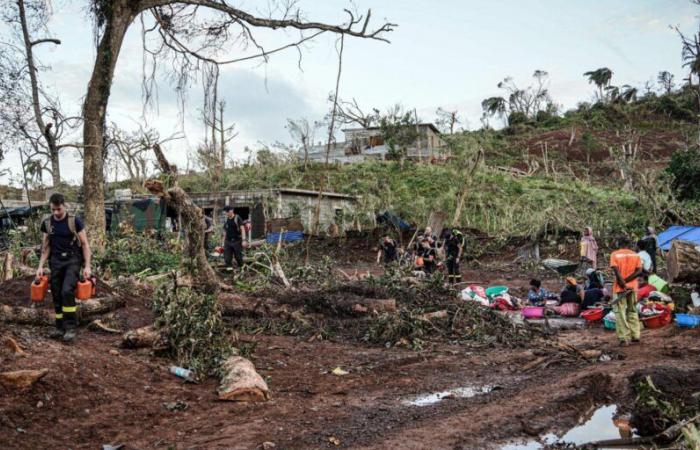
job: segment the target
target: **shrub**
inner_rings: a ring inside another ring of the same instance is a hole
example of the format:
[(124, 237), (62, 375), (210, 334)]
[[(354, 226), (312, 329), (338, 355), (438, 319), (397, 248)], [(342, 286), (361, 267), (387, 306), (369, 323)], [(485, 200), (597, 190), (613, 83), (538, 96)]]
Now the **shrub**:
[(688, 149), (675, 152), (672, 157), (666, 170), (673, 178), (672, 186), (679, 199), (684, 200), (700, 200), (700, 148), (696, 147), (692, 147)]

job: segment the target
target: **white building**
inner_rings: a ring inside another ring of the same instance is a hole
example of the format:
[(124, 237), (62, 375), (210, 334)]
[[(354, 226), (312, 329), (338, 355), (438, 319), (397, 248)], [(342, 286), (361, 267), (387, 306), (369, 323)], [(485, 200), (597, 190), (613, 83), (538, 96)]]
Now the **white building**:
[[(345, 141), (333, 144), (328, 154), (328, 162), (349, 163), (361, 162), (367, 160), (386, 160), (389, 149), (385, 144), (380, 127), (344, 129)], [(438, 129), (431, 123), (417, 124), (418, 138), (407, 150), (407, 157), (412, 160), (429, 162), (446, 159), (447, 155), (445, 142), (441, 137)], [(320, 143), (309, 148), (309, 160), (319, 162), (326, 162), (327, 145)]]

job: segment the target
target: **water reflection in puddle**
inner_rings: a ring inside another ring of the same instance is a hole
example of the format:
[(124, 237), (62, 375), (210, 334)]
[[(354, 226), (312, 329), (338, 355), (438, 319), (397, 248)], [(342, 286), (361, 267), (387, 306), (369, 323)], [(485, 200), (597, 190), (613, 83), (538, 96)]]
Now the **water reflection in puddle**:
[(586, 444), (592, 441), (615, 439), (622, 437), (631, 437), (631, 432), (628, 427), (622, 426), (622, 420), (616, 424), (613, 418), (617, 411), (617, 405), (609, 405), (597, 409), (589, 420), (585, 423), (571, 429), (560, 438), (553, 434), (549, 434), (536, 441), (532, 441), (521, 444), (508, 444), (501, 447), (501, 450), (535, 450), (542, 449), (544, 445), (549, 445), (557, 443), (572, 443), (578, 445)]
[(469, 398), (474, 396), (491, 392), (492, 388), (491, 386), (487, 386), (475, 387), (472, 386), (468, 387), (461, 387), (450, 390), (435, 393), (425, 394), (403, 402), (405, 405), (414, 406), (427, 406), (435, 404), (447, 398)]

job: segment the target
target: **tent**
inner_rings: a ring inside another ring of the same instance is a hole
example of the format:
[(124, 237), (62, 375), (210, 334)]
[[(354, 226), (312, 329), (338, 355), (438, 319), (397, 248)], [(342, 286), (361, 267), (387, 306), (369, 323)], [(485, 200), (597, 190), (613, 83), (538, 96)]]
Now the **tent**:
[(679, 240), (688, 241), (700, 246), (700, 226), (671, 226), (657, 236), (659, 246), (662, 250), (666, 251), (670, 250), (672, 242), (675, 240)]

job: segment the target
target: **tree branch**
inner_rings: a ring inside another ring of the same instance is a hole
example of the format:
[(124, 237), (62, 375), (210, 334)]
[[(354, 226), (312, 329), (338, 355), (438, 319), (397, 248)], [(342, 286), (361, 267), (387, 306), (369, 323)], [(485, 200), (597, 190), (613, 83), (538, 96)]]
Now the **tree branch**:
[(61, 45), (61, 41), (60, 39), (50, 38), (43, 38), (45, 39), (40, 39), (30, 42), (31, 47), (44, 43), (52, 43), (57, 45)]

